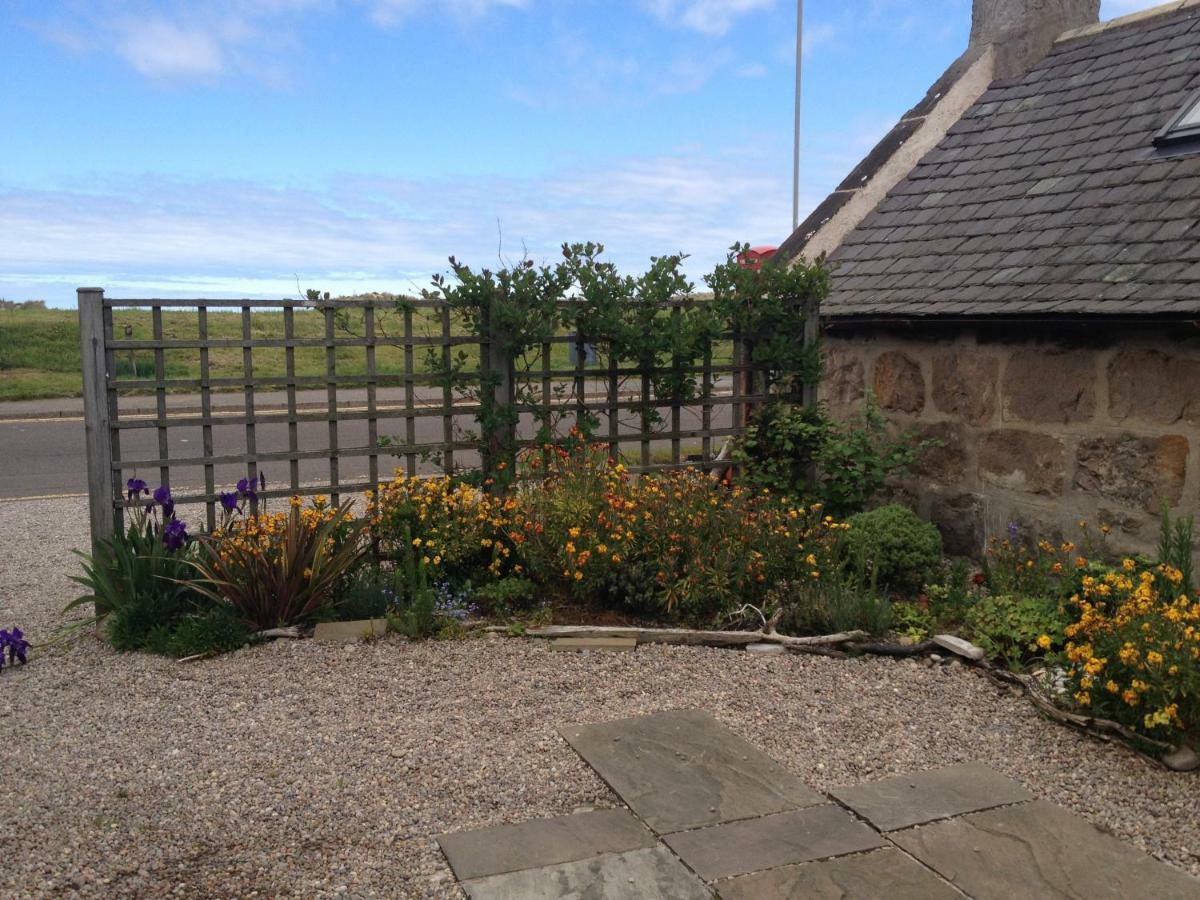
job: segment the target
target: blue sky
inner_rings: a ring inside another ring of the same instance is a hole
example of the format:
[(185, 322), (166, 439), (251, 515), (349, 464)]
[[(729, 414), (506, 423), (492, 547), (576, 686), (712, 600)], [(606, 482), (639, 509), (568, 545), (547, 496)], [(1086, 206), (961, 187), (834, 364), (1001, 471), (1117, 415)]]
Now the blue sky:
[[(731, 242), (780, 243), (790, 230), (794, 1), (785, 0), (0, 0), (0, 121), (0, 297), (73, 305), (75, 286), (96, 283), (116, 296), (284, 296), (309, 287), (336, 292), (415, 290), (453, 254), (471, 263), (493, 265), (498, 255), (553, 260), (562, 241), (600, 240), (621, 265), (635, 271), (652, 255), (684, 251), (695, 278), (713, 266)], [(815, 205), (965, 47), (971, 0), (807, 0), (801, 210)], [(1154, 5), (1143, 0), (1104, 0), (1104, 18)]]

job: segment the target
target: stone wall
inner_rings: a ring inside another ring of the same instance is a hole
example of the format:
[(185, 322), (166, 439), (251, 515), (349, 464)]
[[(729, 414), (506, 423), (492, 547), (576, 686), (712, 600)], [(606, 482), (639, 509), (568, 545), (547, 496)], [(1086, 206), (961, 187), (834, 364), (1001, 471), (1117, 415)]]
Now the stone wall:
[(832, 326), (825, 335), (825, 375), (820, 394), (834, 415), (844, 419), (860, 408), (866, 389), (873, 390), (881, 408), (897, 426), (941, 443), (923, 456), (913, 473), (893, 486), (895, 493), (941, 527), (949, 552), (977, 556), (988, 537), (1003, 532), (1010, 521), (1020, 522), (1048, 539), (1079, 539), (1079, 520), (1112, 526), (1108, 542), (1114, 551), (1154, 550), (1163, 499), (1179, 514), (1200, 512), (1200, 326), (1192, 322), (1157, 326), (1128, 324), (878, 327)]

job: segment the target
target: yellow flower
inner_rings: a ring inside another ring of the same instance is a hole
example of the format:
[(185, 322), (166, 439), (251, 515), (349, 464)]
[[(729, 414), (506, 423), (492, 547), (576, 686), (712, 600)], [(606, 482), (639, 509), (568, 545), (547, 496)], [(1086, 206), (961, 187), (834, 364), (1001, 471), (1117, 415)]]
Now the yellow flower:
[(576, 582), (583, 580), (583, 571), (576, 570), (573, 577)]
[(581, 533), (581, 529), (578, 527), (571, 527), (568, 532), (569, 536), (574, 539), (580, 537)]
[(1042, 634), (1037, 639), (1037, 646), (1044, 650), (1049, 650), (1052, 645), (1052, 640), (1048, 635)]

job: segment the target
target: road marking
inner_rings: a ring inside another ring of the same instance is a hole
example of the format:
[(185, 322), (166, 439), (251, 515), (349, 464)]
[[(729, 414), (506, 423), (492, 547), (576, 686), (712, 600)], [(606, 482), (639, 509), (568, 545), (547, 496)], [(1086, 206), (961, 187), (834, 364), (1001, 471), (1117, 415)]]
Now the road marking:
[(0, 502), (15, 501), (30, 501), (49, 500), (88, 497), (87, 492), (81, 493), (71, 493), (25, 496), (0, 496)]

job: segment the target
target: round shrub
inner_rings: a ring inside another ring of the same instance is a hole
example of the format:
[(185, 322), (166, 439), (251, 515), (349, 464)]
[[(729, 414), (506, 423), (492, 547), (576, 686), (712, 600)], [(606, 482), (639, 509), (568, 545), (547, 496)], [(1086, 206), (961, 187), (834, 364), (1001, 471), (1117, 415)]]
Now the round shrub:
[(846, 544), (851, 561), (861, 561), (865, 567), (874, 567), (879, 585), (903, 596), (915, 596), (935, 573), (942, 559), (942, 543), (940, 534), (936, 527), (922, 520), (911, 510), (903, 505), (892, 504), (852, 516)]

